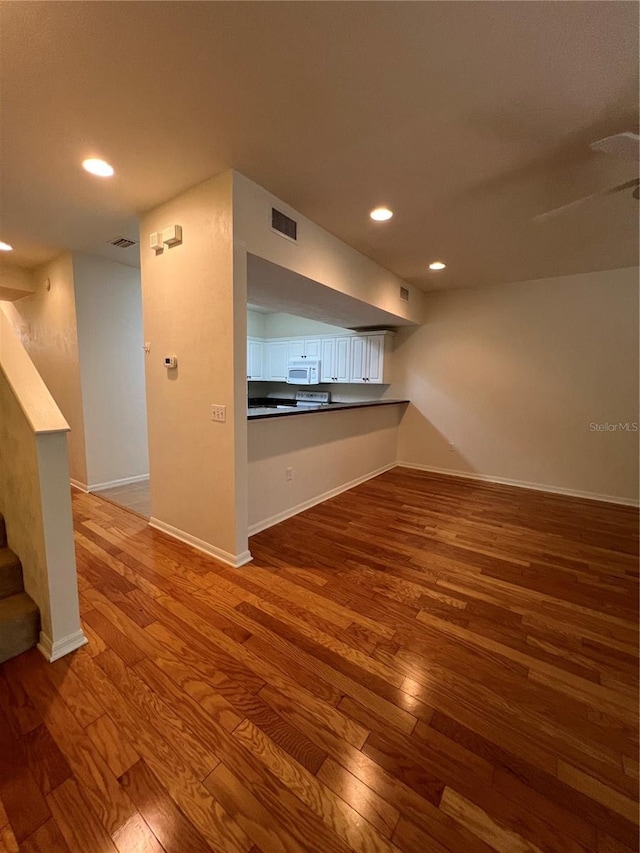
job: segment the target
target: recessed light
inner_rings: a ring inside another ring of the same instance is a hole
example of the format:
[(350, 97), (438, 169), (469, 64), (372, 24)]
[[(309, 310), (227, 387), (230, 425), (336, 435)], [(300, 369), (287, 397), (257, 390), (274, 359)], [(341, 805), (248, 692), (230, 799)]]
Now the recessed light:
[(447, 266), (443, 262), (437, 261), (430, 264), (429, 265), (429, 269), (433, 270), (435, 271), (444, 269)]
[(106, 162), (99, 159), (91, 158), (83, 161), (82, 166), (87, 172), (100, 177), (110, 177), (114, 175), (114, 170), (112, 166)]
[(387, 221), (393, 216), (393, 212), (387, 208), (383, 207), (378, 207), (370, 212), (370, 218), (376, 221)]
[(0, 251), (12, 251), (13, 247), (9, 244), (2, 241), (0, 241)]

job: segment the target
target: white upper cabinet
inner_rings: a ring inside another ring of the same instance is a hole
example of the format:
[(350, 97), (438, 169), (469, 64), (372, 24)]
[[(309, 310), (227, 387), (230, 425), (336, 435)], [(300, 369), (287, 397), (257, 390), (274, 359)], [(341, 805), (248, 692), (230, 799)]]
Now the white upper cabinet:
[(362, 383), (366, 382), (367, 364), (368, 344), (367, 339), (363, 336), (356, 336), (352, 342), (351, 350), (350, 369), (350, 376), (349, 381), (353, 383)]
[(284, 341), (267, 341), (265, 345), (266, 349), (265, 368), (265, 378), (270, 381), (286, 381), (286, 372), (288, 357), (288, 342)]
[(307, 339), (299, 339), (288, 341), (288, 349), (289, 359), (312, 358), (319, 359), (321, 355), (321, 338), (311, 338)]
[(390, 349), (392, 333), (387, 331), (327, 337), (312, 337), (296, 339), (275, 339), (267, 340), (247, 338), (247, 379), (286, 382), (287, 362), (292, 359), (308, 358), (320, 360), (320, 382), (325, 383), (388, 384), (390, 380)]
[(265, 346), (263, 341), (249, 338), (247, 340), (247, 380), (262, 380), (265, 378), (264, 371), (264, 350)]
[(337, 382), (346, 383), (350, 382), (351, 368), (351, 350), (352, 336), (324, 338), (321, 342), (322, 347), (320, 356), (321, 364), (321, 382)]
[(321, 356), (321, 346), (322, 342), (320, 338), (314, 338), (305, 340), (305, 357), (316, 359), (319, 359)]
[(368, 335), (359, 335), (354, 337), (351, 343), (350, 377), (349, 382), (360, 384), (366, 383), (373, 384), (386, 384), (390, 382), (390, 374), (388, 353), (390, 336), (384, 333), (377, 333)]
[(369, 347), (368, 360), (367, 381), (374, 383), (383, 383), (384, 379), (385, 353), (385, 336), (381, 334), (368, 336)]

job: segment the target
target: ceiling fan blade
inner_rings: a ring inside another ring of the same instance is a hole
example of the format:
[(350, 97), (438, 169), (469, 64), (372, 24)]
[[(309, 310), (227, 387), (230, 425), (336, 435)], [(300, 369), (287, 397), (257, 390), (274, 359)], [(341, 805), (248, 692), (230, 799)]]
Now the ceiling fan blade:
[(588, 195), (569, 203), (548, 211), (544, 212), (533, 217), (531, 220), (537, 222), (546, 220), (577, 207), (592, 199), (611, 195), (632, 187), (637, 187), (640, 183), (640, 179), (634, 179), (611, 188)]

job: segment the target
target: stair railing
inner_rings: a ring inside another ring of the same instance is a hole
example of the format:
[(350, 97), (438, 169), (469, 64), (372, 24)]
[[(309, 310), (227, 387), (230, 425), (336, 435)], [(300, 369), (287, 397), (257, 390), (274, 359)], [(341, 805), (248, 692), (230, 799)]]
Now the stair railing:
[(80, 622), (71, 505), (67, 440), (69, 426), (4, 313), (0, 309), (0, 511), (5, 517), (9, 545), (22, 561), (25, 590), (40, 608), (41, 622), (39, 649), (48, 660), (55, 660), (86, 642)]

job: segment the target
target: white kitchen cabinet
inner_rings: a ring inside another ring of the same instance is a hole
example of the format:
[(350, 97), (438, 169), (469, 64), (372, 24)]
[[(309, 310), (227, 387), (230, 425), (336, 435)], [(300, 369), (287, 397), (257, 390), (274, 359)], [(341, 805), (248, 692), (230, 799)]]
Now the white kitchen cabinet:
[(321, 354), (321, 338), (314, 338), (310, 339), (299, 339), (288, 341), (288, 355), (289, 359), (311, 358), (315, 359), (319, 359)]
[(316, 338), (312, 339), (305, 339), (305, 357), (317, 359), (321, 358), (321, 346), (322, 342), (320, 338)]
[(372, 332), (353, 335), (265, 340), (256, 338), (247, 338), (247, 378), (251, 380), (262, 380), (285, 383), (287, 363), (290, 359), (308, 358), (320, 360), (320, 381), (324, 383), (387, 384), (391, 381), (390, 372), (390, 355), (392, 332)]
[(265, 345), (265, 379), (269, 381), (286, 381), (286, 372), (288, 356), (288, 342), (284, 341), (267, 341)]
[(264, 352), (265, 346), (262, 341), (249, 338), (247, 340), (247, 380), (262, 380), (265, 378), (264, 369)]
[(369, 382), (381, 384), (383, 380), (385, 353), (385, 336), (382, 334), (368, 336), (369, 348), (367, 378)]
[(320, 356), (321, 364), (321, 382), (337, 382), (346, 383), (350, 382), (351, 368), (351, 350), (352, 336), (324, 338), (321, 342), (322, 347)]
[(377, 333), (375, 334), (354, 336), (351, 342), (350, 373), (349, 382), (359, 384), (386, 384), (390, 382), (387, 352), (389, 345), (388, 341), (389, 337), (386, 333)]

